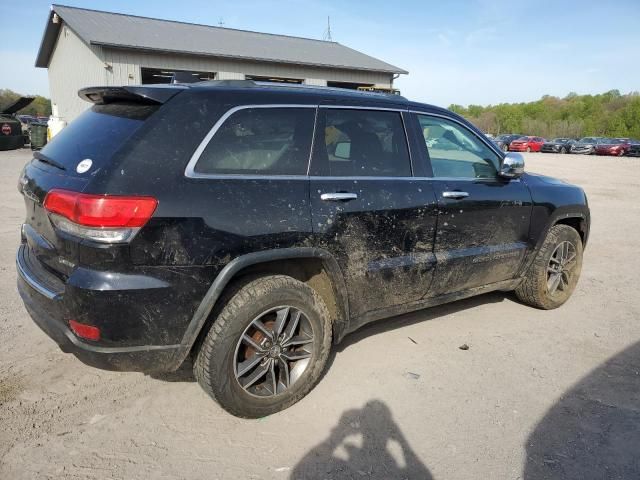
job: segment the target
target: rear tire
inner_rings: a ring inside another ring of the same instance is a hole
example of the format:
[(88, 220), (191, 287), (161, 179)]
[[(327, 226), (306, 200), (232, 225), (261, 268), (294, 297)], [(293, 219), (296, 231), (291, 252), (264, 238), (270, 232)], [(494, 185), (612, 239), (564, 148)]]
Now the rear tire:
[(234, 288), (201, 343), (194, 364), (194, 375), (204, 390), (226, 410), (236, 416), (248, 418), (258, 418), (278, 412), (292, 405), (304, 397), (318, 382), (327, 360), (331, 345), (332, 332), (329, 311), (320, 296), (306, 284), (285, 275), (258, 277)]
[(567, 301), (576, 287), (581, 271), (583, 252), (582, 240), (576, 230), (566, 225), (555, 225), (550, 229), (544, 242), (533, 263), (530, 267), (523, 282), (515, 291), (518, 298), (526, 304), (543, 309), (553, 309), (559, 307)]

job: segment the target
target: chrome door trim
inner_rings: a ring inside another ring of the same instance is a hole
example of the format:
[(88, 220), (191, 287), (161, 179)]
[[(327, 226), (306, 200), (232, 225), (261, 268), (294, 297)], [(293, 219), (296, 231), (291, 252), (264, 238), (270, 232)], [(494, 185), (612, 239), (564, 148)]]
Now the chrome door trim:
[[(192, 155), (185, 169), (184, 175), (188, 178), (230, 178), (232, 175), (216, 174), (210, 174), (196, 173), (195, 168), (202, 154), (215, 134), (229, 117), (235, 113), (244, 109), (261, 108), (310, 108), (317, 109), (318, 104), (251, 104), (249, 105), (242, 105), (236, 106), (226, 111), (216, 122), (198, 146)], [(292, 175), (274, 175), (271, 177), (295, 177)], [(248, 178), (243, 174), (236, 174), (236, 177)], [(259, 178), (266, 178), (269, 176), (253, 175)]]
[(319, 198), (324, 201), (344, 201), (355, 200), (359, 197), (356, 193), (346, 192), (330, 192), (326, 193), (322, 193)]

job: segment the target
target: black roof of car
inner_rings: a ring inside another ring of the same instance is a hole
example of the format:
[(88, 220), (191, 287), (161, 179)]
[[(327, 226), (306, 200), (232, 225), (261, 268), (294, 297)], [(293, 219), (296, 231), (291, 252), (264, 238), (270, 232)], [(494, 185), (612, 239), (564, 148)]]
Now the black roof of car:
[(261, 93), (268, 95), (290, 95), (305, 100), (326, 104), (335, 103), (354, 105), (371, 106), (394, 108), (425, 110), (435, 112), (445, 112), (450, 115), (457, 115), (441, 107), (410, 101), (401, 95), (353, 90), (342, 88), (268, 82), (259, 82), (251, 80), (211, 80), (186, 84), (166, 84), (111, 87), (92, 87), (83, 89), (78, 92), (79, 96), (85, 100), (95, 103), (107, 103), (118, 100), (127, 99), (138, 101), (147, 101), (151, 103), (163, 103), (184, 89), (207, 90), (226, 93), (241, 92)]

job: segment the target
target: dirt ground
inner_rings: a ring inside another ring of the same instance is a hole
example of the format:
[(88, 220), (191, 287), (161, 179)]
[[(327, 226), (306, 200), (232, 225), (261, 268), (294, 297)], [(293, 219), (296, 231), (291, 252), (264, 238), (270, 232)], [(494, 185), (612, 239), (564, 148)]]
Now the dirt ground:
[(157, 479), (430, 478), (441, 479), (640, 478), (640, 296), (637, 291), (640, 266), (640, 159), (538, 154), (527, 154), (527, 170), (553, 175), (583, 186), (588, 194), (593, 222), (580, 283), (571, 301), (556, 311), (541, 311), (519, 304), (511, 294), (495, 293), (383, 321), (350, 335), (336, 350), (326, 374), (315, 390), (288, 411), (259, 420), (241, 420), (228, 415), (204, 394), (186, 370), (161, 378), (96, 370), (63, 353), (27, 316), (16, 291), (14, 258), (24, 211), (16, 186), (19, 172), (29, 155), (28, 151), (0, 152), (0, 479), (67, 478), (90, 479)]

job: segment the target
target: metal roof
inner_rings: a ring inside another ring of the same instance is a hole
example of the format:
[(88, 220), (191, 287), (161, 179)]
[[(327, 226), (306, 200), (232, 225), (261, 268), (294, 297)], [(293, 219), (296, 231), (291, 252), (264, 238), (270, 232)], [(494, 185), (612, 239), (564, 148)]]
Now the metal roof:
[(196, 55), (222, 57), (266, 62), (289, 63), (324, 67), (394, 73), (409, 73), (404, 70), (335, 42), (233, 29), (136, 16), (57, 5), (53, 5), (36, 60), (36, 67), (47, 67), (55, 45), (61, 22), (53, 23), (53, 15), (57, 14), (86, 44), (133, 49)]

